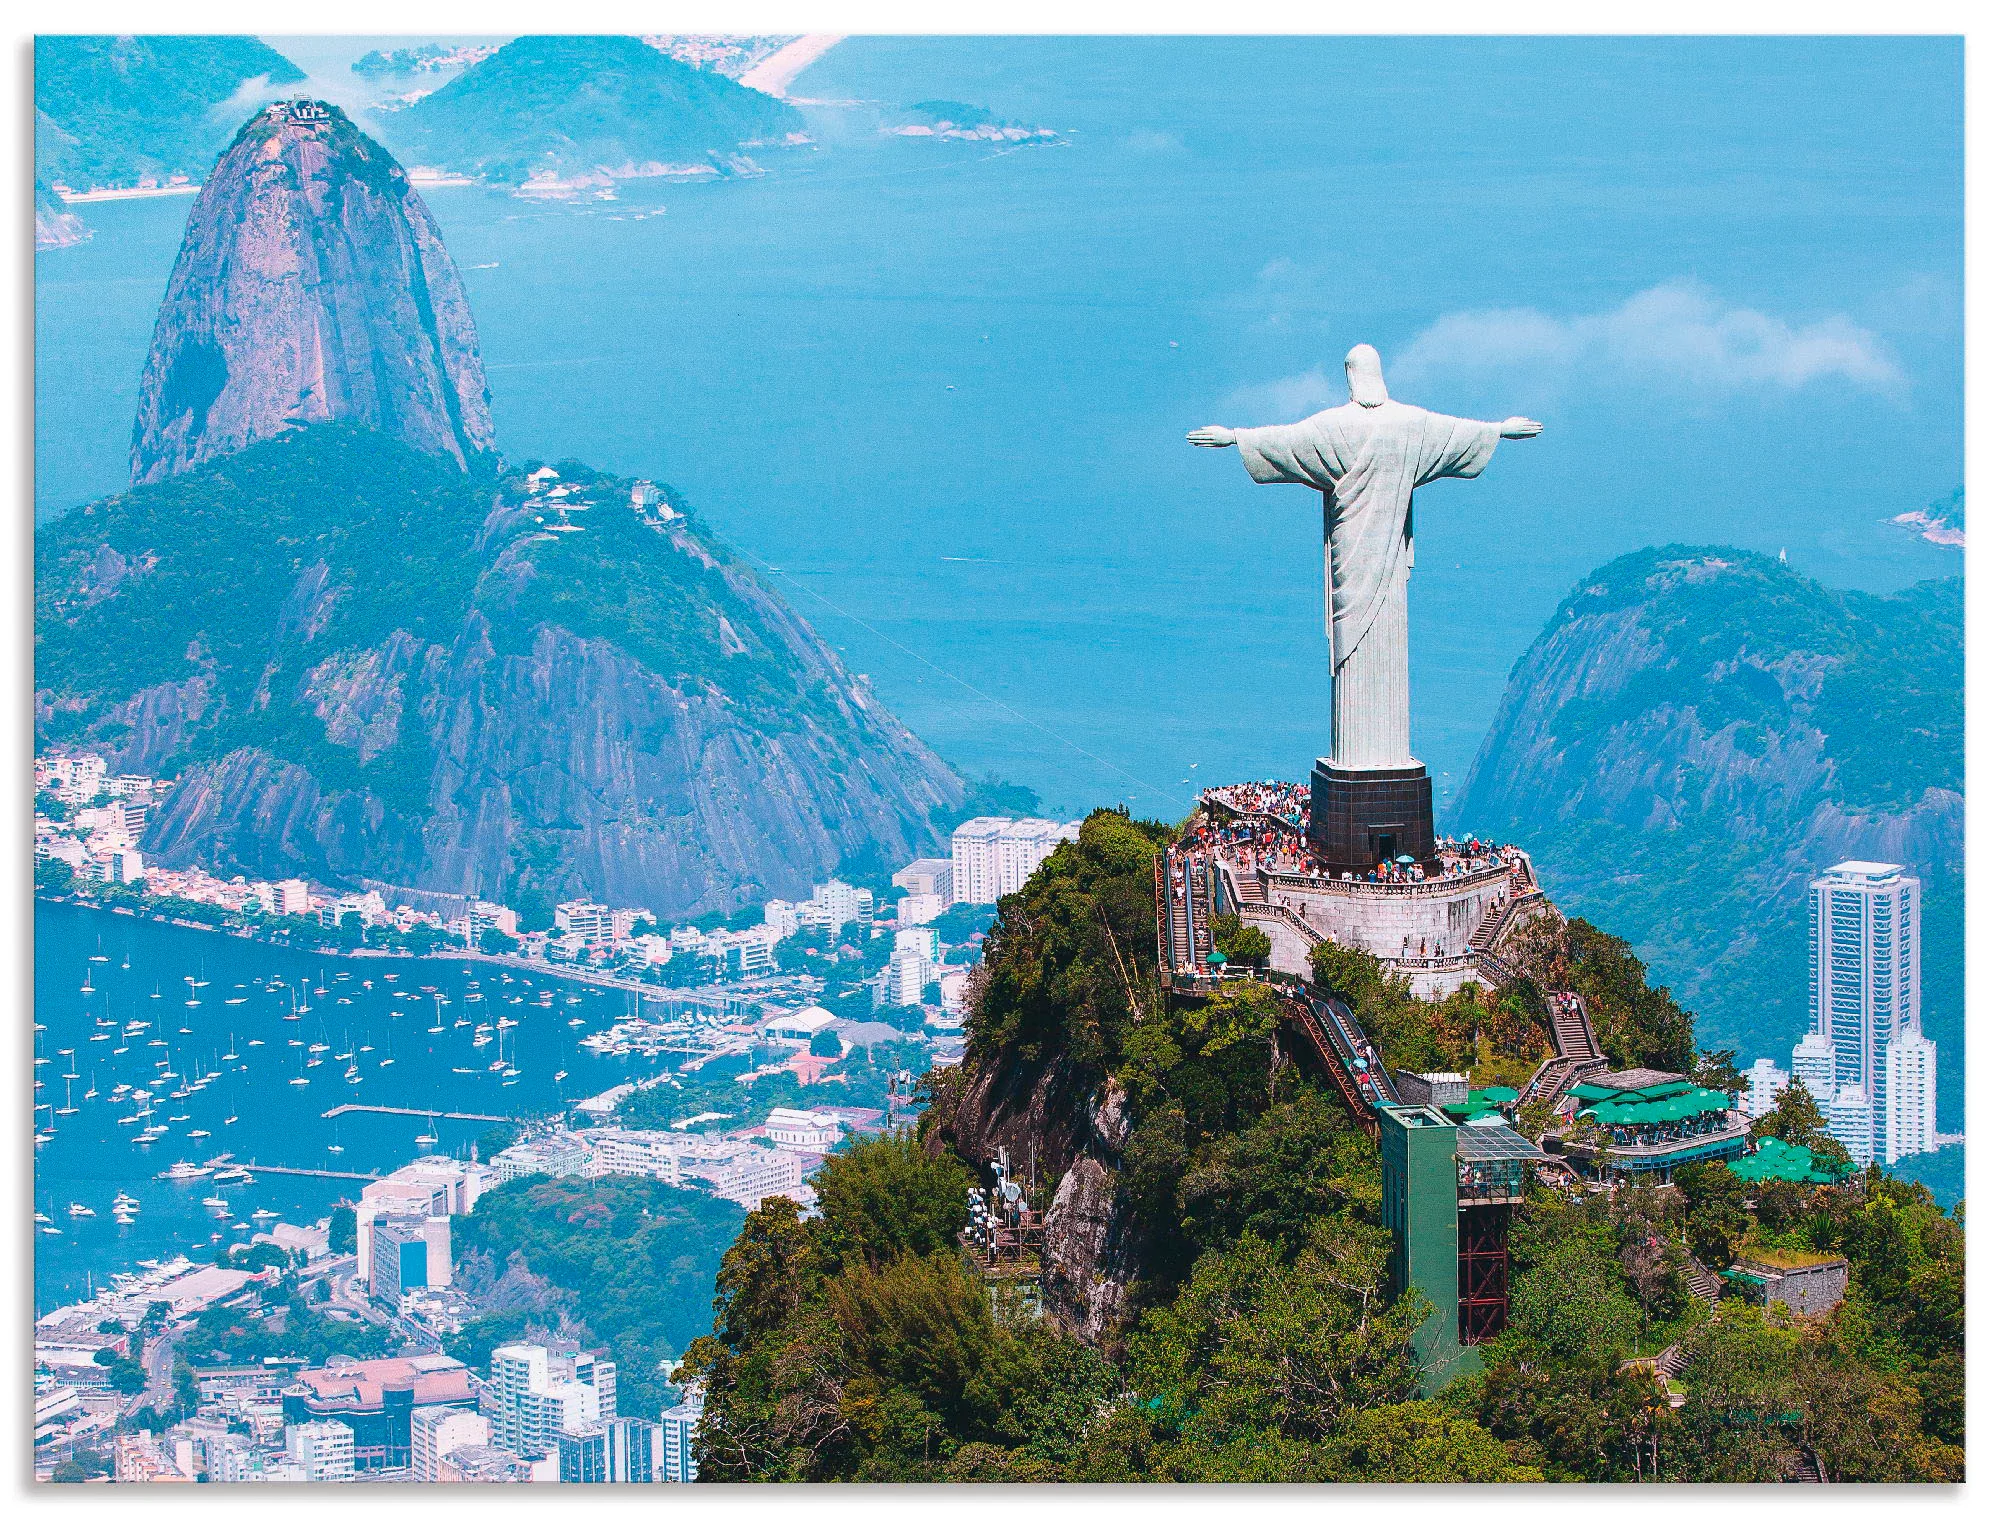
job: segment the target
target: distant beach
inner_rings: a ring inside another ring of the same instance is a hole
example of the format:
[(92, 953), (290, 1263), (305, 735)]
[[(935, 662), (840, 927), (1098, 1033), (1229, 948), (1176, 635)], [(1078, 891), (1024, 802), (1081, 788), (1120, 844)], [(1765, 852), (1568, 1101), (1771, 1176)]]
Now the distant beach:
[(65, 203), (72, 204), (195, 194), (202, 188), (199, 183), (190, 182), (163, 186), (99, 189), (79, 192), (65, 189), (58, 192)]
[(814, 34), (801, 37), (760, 62), (740, 77), (741, 84), (781, 99), (786, 97), (790, 86), (803, 71), (845, 38), (839, 34)]

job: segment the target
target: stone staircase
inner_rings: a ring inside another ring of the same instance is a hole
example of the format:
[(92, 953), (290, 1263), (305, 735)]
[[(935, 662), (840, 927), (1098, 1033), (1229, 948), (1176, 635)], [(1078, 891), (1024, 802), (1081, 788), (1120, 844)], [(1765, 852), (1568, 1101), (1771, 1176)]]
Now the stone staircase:
[(1565, 991), (1552, 994), (1548, 1000), (1548, 1010), (1552, 1039), (1559, 1057), (1577, 1061), (1602, 1060), (1603, 1056), (1581, 996), (1573, 992)]
[(1680, 1272), (1691, 1295), (1701, 1299), (1712, 1309), (1720, 1301), (1721, 1287), (1720, 1279), (1695, 1260), (1689, 1259), (1681, 1265)]

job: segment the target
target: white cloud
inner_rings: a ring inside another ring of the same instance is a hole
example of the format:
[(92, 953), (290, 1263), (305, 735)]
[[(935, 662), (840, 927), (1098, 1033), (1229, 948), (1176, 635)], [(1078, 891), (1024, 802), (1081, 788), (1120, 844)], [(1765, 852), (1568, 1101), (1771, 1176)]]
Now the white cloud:
[(1222, 402), (1221, 409), (1231, 425), (1257, 425), (1296, 420), (1332, 406), (1344, 404), (1348, 398), (1344, 381), (1335, 384), (1320, 367), (1262, 384), (1240, 388), (1230, 393)]
[(243, 81), (231, 95), (209, 107), (208, 115), (211, 120), (227, 124), (238, 124), (259, 106), (271, 100), (284, 97), (287, 92), (273, 85), (268, 74), (261, 74)]
[(1884, 396), (1901, 397), (1908, 378), (1881, 337), (1840, 315), (1798, 326), (1755, 309), (1728, 307), (1712, 293), (1695, 284), (1675, 282), (1645, 290), (1606, 312), (1560, 318), (1530, 307), (1449, 314), (1418, 335), (1390, 364), (1391, 389), (1444, 375), (1511, 379), (1547, 393), (1566, 379), (1621, 380), (1698, 390), (1797, 389), (1821, 379), (1836, 379)]

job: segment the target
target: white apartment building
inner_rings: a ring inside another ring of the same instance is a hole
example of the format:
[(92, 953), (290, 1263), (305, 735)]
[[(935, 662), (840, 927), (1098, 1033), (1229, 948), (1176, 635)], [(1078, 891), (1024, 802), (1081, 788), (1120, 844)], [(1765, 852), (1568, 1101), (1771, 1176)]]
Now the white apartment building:
[(577, 1136), (577, 1141), (586, 1145), (592, 1158), (584, 1171), (591, 1174), (648, 1177), (676, 1187), (698, 1183), (708, 1186), (716, 1196), (752, 1210), (768, 1197), (798, 1192), (804, 1185), (803, 1154), (813, 1150), (798, 1144), (775, 1151), (742, 1140), (696, 1136), (690, 1133), (601, 1128)]
[(557, 1435), (616, 1414), (615, 1365), (590, 1353), (554, 1354), (544, 1345), (515, 1343), (493, 1350), (489, 1383), (497, 1406), (492, 1428), (492, 1443), (528, 1460), (539, 1459), (553, 1447)]
[(1080, 823), (1059, 824), (1049, 820), (1032, 818), (1016, 820), (994, 817), (970, 819), (955, 830), (952, 839), (952, 895), (954, 903), (991, 904), (1018, 890), (1061, 842), (1079, 836)]
[(581, 1137), (570, 1133), (553, 1133), (542, 1135), (512, 1146), (495, 1155), (492, 1162), (492, 1175), (497, 1184), (532, 1174), (544, 1174), (556, 1177), (584, 1174), (590, 1170), (593, 1162), (593, 1147)]
[(664, 1469), (662, 1479), (668, 1482), (685, 1483), (698, 1481), (696, 1435), (705, 1403), (705, 1389), (699, 1382), (684, 1388), (683, 1401), (662, 1413)]
[(1906, 1027), (1888, 1046), (1881, 1112), (1880, 1141), (1882, 1162), (1889, 1165), (1914, 1154), (1938, 1151), (1936, 1115), (1937, 1052), (1935, 1042)]
[(896, 920), (899, 927), (917, 926), (934, 921), (948, 908), (948, 901), (942, 896), (930, 893), (905, 894), (896, 902)]
[(764, 1122), (764, 1134), (782, 1149), (794, 1150), (802, 1153), (825, 1154), (842, 1141), (842, 1123), (837, 1115), (782, 1107), (773, 1109)]
[(892, 875), (892, 882), (897, 888), (914, 895), (937, 895), (950, 904), (954, 871), (952, 859), (947, 858), (919, 858)]
[(558, 934), (580, 934), (594, 947), (610, 943), (614, 936), (614, 913), (610, 907), (582, 899), (559, 903), (554, 909), (554, 925)]
[[(372, 1278), (373, 1223), (378, 1214), (401, 1217), (449, 1216), (469, 1213), (498, 1170), (441, 1155), (422, 1157), (363, 1187), (356, 1209), (357, 1273), (364, 1281)], [(442, 1280), (432, 1280), (433, 1285), (449, 1282), (448, 1234), (447, 1230)]]
[(797, 915), (800, 926), (834, 934), (849, 923), (870, 921), (874, 913), (874, 898), (871, 890), (833, 880), (814, 885), (811, 901), (798, 904)]
[(303, 1469), (306, 1480), (313, 1482), (352, 1481), (355, 1475), (354, 1434), (348, 1423), (336, 1419), (326, 1419), (288, 1425), (285, 1430), (286, 1456)]
[(1760, 1058), (1744, 1073), (1748, 1083), (1747, 1088), (1739, 1094), (1738, 1106), (1752, 1122), (1773, 1110), (1779, 1095), (1790, 1083), (1790, 1076), (1769, 1058)]
[(1810, 966), (1812, 979), (1812, 1031), (1826, 1037), (1833, 1047), (1835, 1085), (1860, 1087), (1869, 1103), (1875, 1149), (1851, 1155), (1860, 1163), (1882, 1158), (1890, 1045), (1907, 1030), (1921, 1037), (1921, 883), (1896, 864), (1849, 860), (1827, 870), (1811, 884)]
[(1843, 1085), (1831, 1103), (1824, 1109), (1829, 1133), (1847, 1152), (1854, 1162), (1866, 1166), (1877, 1153), (1875, 1116), (1872, 1104), (1861, 1085)]
[(414, 1479), (423, 1482), (436, 1482), (447, 1477), (442, 1472), (444, 1461), (458, 1449), (490, 1446), (492, 1439), (492, 1424), (484, 1415), (461, 1405), (436, 1405), (415, 1408), (410, 1417), (411, 1471)]
[(91, 870), (95, 879), (103, 883), (120, 884), (132, 884), (144, 882), (146, 871), (143, 856), (136, 849), (118, 848), (95, 856), (91, 861)]
[(1805, 1088), (1824, 1112), (1831, 1105), (1836, 1092), (1835, 1057), (1831, 1039), (1820, 1033), (1809, 1033), (1793, 1048), (1791, 1078)]

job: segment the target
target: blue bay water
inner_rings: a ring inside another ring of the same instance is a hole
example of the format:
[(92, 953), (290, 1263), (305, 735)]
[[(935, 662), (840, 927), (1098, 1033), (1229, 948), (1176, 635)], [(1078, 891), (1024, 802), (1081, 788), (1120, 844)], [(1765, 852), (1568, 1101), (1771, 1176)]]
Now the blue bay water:
[[(253, 1163), (356, 1173), (383, 1172), (420, 1154), (428, 1119), (356, 1112), (329, 1120), (324, 1114), (340, 1104), (362, 1104), (514, 1117), (545, 1114), (631, 1077), (632, 1057), (593, 1056), (577, 1043), (628, 1009), (628, 994), (461, 961), (334, 958), (72, 906), (35, 904), (35, 969), (36, 1077), (37, 1126), (57, 1133), (35, 1153), (35, 1206), (60, 1233), (36, 1232), (36, 1311), (74, 1299), (140, 1258), (207, 1257), (217, 1242), (250, 1239), (232, 1224), (261, 1208), (299, 1225), (324, 1217), (335, 1198), (357, 1196), (362, 1181), (269, 1175), (227, 1186), (159, 1178), (174, 1163), (226, 1152)], [(175, 1077), (220, 1069), (221, 1078), (185, 1099), (171, 1099), (178, 1077), (154, 1088), (154, 1123), (170, 1130), (148, 1147), (131, 1142), (146, 1123), (119, 1123), (138, 1108), (112, 1098), (116, 1085), (146, 1086), (165, 1061)], [(493, 1152), (494, 1124), (438, 1120), (434, 1153)], [(504, 1016), (519, 1024), (506, 1033), (506, 1054), (520, 1074), (507, 1084), (489, 1067), (501, 1044), (472, 1048), (476, 1025)], [(120, 1226), (110, 1204), (121, 1188), (142, 1203), (136, 1223)], [(217, 1226), (201, 1202), (216, 1193), (228, 1198), (234, 1218)], [(338, 1054), (352, 1049), (362, 1080), (350, 1085)], [(434, 1031), (436, 1003), (423, 985), (444, 993), (443, 1031)], [(331, 1050), (316, 1068), (305, 1064), (314, 1042)], [(94, 1218), (69, 1217), (72, 1202), (91, 1208)], [(552, 1007), (537, 1004), (544, 989), (554, 992)], [(305, 1017), (286, 1020), (296, 1002)], [(136, 1020), (151, 1026), (124, 1036)]]

